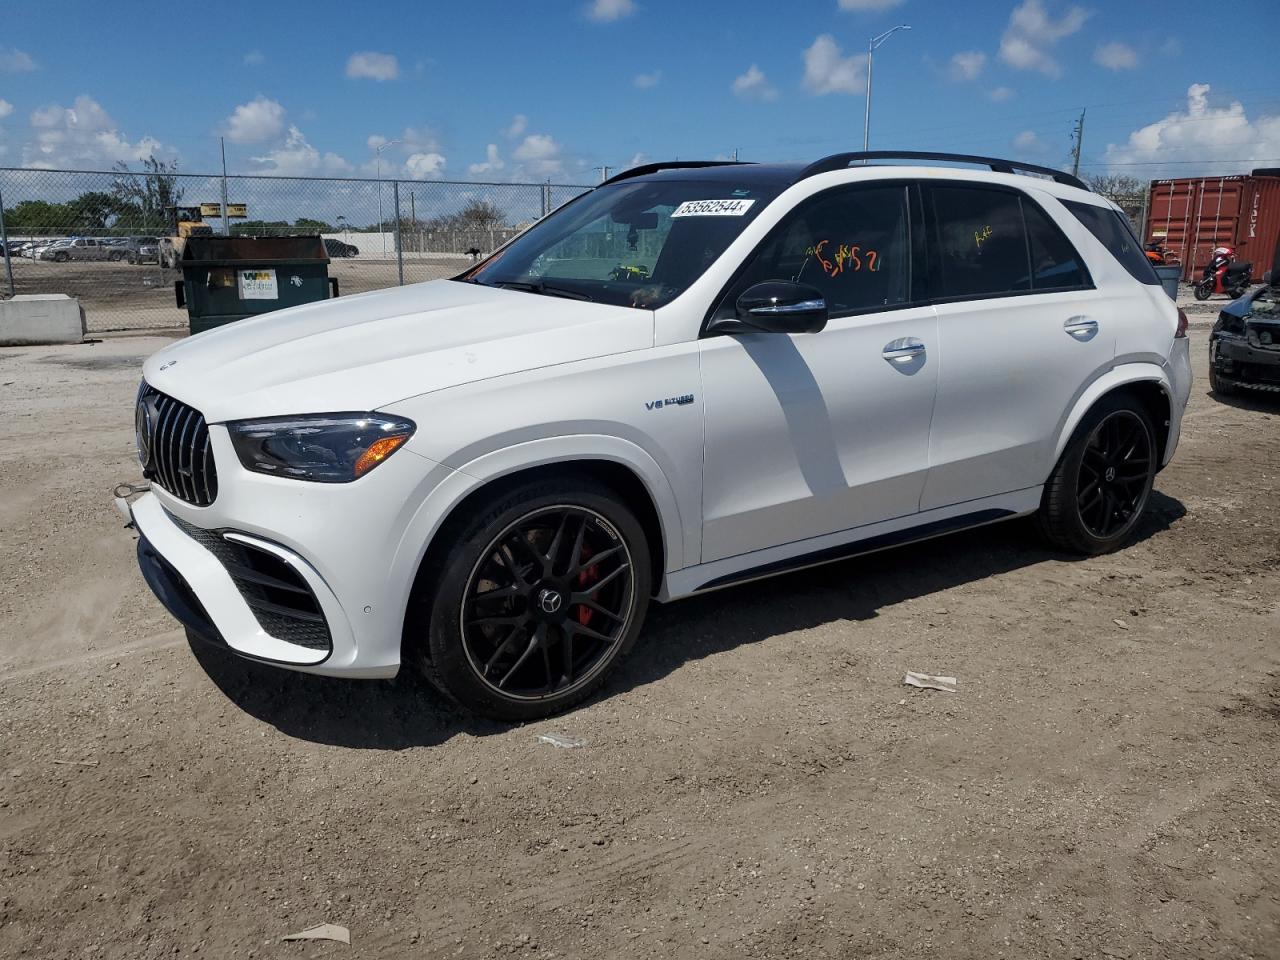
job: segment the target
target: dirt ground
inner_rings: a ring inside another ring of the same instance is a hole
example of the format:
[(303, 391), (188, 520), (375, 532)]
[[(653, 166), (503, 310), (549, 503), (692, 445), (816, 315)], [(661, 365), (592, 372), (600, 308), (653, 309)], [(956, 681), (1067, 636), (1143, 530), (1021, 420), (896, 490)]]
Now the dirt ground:
[[(1045, 550), (1024, 523), (1007, 524), (658, 608), (623, 670), (588, 706), (553, 720), (516, 728), (474, 721), (447, 708), (421, 681), (343, 682), (296, 675), (189, 648), (135, 572), (132, 538), (107, 503), (113, 483), (134, 477), (130, 409), (141, 360), (163, 341), (128, 337), (85, 346), (0, 350), (0, 956), (53, 958), (266, 957), (621, 957), (1280, 958), (1280, 402), (1223, 402), (1207, 394), (1205, 322), (1192, 326), (1197, 378), (1181, 446), (1133, 546), (1112, 556), (1080, 561)], [(280, 936), (330, 921), (350, 928), (351, 944), (279, 942)], [(958, 676), (957, 694), (918, 691), (900, 685), (906, 669)], [(552, 732), (585, 738), (582, 749), (559, 749), (537, 739)]]

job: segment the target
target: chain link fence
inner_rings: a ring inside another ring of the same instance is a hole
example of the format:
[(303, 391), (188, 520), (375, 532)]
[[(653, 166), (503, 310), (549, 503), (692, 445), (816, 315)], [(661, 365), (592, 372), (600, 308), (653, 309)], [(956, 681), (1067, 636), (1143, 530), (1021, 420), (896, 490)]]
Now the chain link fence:
[[(186, 326), (186, 312), (175, 305), (174, 283), (182, 274), (172, 263), (179, 245), (170, 242), (177, 231), (173, 208), (222, 204), (224, 180), (220, 175), (181, 174), (163, 171), (79, 171), (0, 168), (0, 203), (14, 294), (63, 293), (81, 300), (90, 332), (178, 328)], [(227, 211), (235, 214), (243, 204), (245, 217), (201, 219), (213, 233), (252, 236), (321, 234), (331, 257), (330, 276), (337, 277), (343, 294), (452, 276), (546, 214), (591, 187), (548, 183), (495, 183), (244, 176), (225, 177)], [(0, 277), (0, 297), (10, 296), (8, 277)]]

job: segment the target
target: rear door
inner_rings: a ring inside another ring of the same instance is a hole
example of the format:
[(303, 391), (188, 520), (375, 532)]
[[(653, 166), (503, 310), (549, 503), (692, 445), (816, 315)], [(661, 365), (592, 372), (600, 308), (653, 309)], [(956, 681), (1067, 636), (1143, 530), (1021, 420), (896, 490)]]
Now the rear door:
[(929, 443), (930, 468), (920, 506), (924, 510), (1041, 485), (1050, 473), (1058, 432), (1076, 398), (1114, 359), (1118, 315), (1093, 283), (1084, 261), (1047, 210), (1022, 191), (998, 185), (942, 182), (925, 188), (925, 209), (930, 250), (930, 281), (938, 316), (940, 363), (937, 401)]

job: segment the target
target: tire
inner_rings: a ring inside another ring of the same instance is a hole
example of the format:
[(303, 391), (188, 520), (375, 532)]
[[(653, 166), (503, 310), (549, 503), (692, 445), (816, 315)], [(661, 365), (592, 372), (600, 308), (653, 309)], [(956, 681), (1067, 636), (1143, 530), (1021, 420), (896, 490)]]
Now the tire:
[(118, 262), (124, 259), (124, 254), (119, 252), (114, 252), (109, 257), (110, 261), (114, 262)]
[(67, 262), (68, 258), (67, 254), (63, 253), (55, 254), (53, 258), (54, 262), (62, 263)]
[(1145, 408), (1133, 398), (1122, 394), (1104, 397), (1085, 417), (1072, 436), (1044, 489), (1038, 520), (1042, 532), (1052, 545), (1077, 554), (1096, 555), (1112, 551), (1124, 545), (1129, 539), (1149, 501), (1157, 465), (1157, 449), (1154, 426)]
[(527, 721), (553, 715), (581, 703), (601, 686), (609, 672), (634, 644), (641, 628), (651, 589), (650, 551), (642, 526), (626, 503), (610, 488), (587, 478), (572, 482), (532, 481), (494, 496), (444, 532), (446, 547), (419, 579), (405, 649), (435, 687), (469, 711), (503, 721)]
[(1213, 290), (1213, 283), (1212, 279), (1207, 279), (1202, 281), (1195, 286), (1193, 291), (1195, 299), (1202, 301), (1208, 300), (1212, 294)]

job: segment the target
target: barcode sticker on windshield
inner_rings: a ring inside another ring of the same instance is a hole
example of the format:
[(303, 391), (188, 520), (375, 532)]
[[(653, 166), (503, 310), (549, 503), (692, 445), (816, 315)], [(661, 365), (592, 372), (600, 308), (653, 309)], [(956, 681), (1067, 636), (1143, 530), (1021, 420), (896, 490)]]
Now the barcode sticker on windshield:
[(743, 216), (756, 201), (753, 199), (713, 199), (682, 202), (671, 215), (673, 218), (691, 216)]

